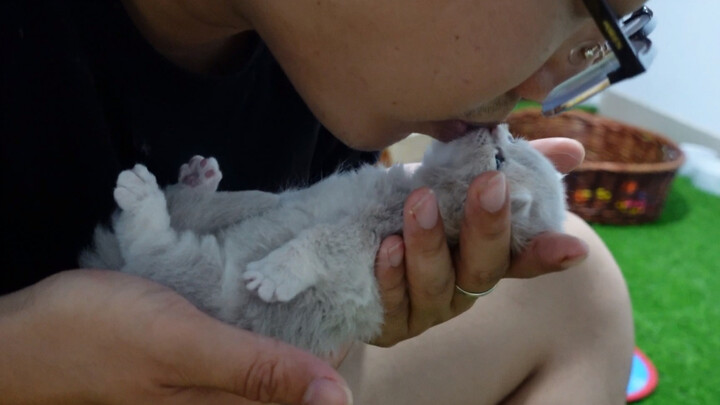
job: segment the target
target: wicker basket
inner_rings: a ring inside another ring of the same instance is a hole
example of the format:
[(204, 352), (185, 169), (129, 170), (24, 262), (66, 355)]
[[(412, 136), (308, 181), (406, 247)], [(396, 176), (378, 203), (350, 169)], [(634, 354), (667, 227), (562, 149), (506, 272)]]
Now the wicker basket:
[(559, 136), (573, 138), (582, 143), (586, 150), (586, 158), (580, 167), (566, 176), (567, 199), (570, 210), (590, 222), (609, 224), (634, 224), (652, 221), (659, 217), (671, 182), (677, 170), (684, 161), (683, 153), (675, 143), (657, 134), (581, 111), (574, 110), (549, 118), (543, 117), (537, 109), (528, 109), (515, 112), (508, 119), (511, 133), (531, 139)]

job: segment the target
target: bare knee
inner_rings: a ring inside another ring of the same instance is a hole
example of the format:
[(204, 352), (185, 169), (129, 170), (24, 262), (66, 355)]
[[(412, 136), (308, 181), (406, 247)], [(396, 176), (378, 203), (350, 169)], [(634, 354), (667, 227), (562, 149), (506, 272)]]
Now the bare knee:
[(574, 268), (558, 274), (539, 278), (536, 282), (538, 291), (553, 296), (544, 303), (548, 306), (539, 310), (550, 315), (546, 333), (550, 343), (542, 363), (520, 388), (507, 398), (507, 403), (548, 403), (559, 404), (570, 403), (601, 404), (624, 403), (624, 397), (634, 345), (634, 337), (630, 299), (623, 276), (614, 259), (603, 243), (591, 228), (580, 219), (573, 215), (567, 222), (567, 232), (582, 238), (590, 246), (590, 254), (587, 260)]

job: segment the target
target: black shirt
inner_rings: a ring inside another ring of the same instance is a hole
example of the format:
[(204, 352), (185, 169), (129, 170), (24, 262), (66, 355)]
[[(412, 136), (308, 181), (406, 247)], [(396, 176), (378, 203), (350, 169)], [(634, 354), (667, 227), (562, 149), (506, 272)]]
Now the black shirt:
[(139, 34), (118, 0), (13, 0), (0, 3), (0, 134), (2, 153), (2, 271), (0, 293), (10, 292), (33, 283), (55, 272), (77, 267), (77, 254), (90, 242), (94, 225), (108, 220), (115, 206), (111, 195), (118, 172), (138, 162), (145, 163), (163, 185), (175, 182), (179, 166), (194, 155), (215, 156), (223, 169), (222, 190), (256, 189), (274, 191), (293, 185), (309, 184), (334, 171), (340, 164), (349, 167), (375, 159), (375, 154), (352, 151), (328, 133), (308, 110), (264, 44), (256, 37), (251, 55), (230, 74), (219, 76), (194, 74), (175, 66), (156, 52)]

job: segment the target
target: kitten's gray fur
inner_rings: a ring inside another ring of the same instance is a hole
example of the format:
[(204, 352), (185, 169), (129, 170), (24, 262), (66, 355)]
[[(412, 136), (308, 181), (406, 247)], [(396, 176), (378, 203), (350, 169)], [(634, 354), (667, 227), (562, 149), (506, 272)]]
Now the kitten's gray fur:
[[(435, 192), (450, 244), (457, 243), (468, 185), (480, 173), (497, 168), (498, 157), (504, 158), (500, 168), (506, 176), (512, 200), (512, 250), (517, 253), (535, 235), (548, 230), (559, 230), (565, 214), (564, 191), (558, 174), (550, 162), (523, 140), (514, 140), (504, 125), (492, 131), (481, 129), (449, 144), (434, 143), (426, 154), (421, 165), (412, 173), (400, 165), (387, 169), (368, 165), (351, 172), (337, 173), (310, 187), (273, 194), (258, 192), (215, 193), (220, 173), (213, 159), (204, 161), (196, 186), (174, 185), (162, 193), (153, 177), (142, 164), (120, 174), (114, 196), (121, 210), (114, 218), (114, 234), (100, 227), (96, 232), (95, 249), (81, 255), (81, 265), (88, 267), (113, 268), (152, 279), (175, 289), (204, 311), (224, 321), (255, 332), (275, 337), (320, 355), (332, 353), (345, 343), (355, 340), (367, 341), (379, 333), (383, 319), (383, 311), (373, 273), (375, 256), (380, 243), (386, 236), (401, 233), (403, 204), (411, 190), (427, 185)], [(198, 161), (195, 157), (191, 164), (198, 169)]]

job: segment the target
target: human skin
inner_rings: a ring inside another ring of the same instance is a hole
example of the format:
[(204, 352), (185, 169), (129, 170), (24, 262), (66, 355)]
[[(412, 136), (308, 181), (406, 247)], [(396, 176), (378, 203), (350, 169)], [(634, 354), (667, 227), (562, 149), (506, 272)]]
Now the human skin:
[[(481, 123), (494, 123), (503, 120), (519, 98), (540, 99), (556, 84), (584, 66), (567, 66), (566, 57), (570, 47), (590, 37), (598, 40), (602, 38), (580, 0), (552, 1), (509, 0), (399, 1), (368, 0), (351, 2), (303, 0), (284, 2), (230, 1), (236, 13), (223, 13), (204, 2), (162, 0), (150, 3), (125, 0), (129, 10), (150, 42), (176, 62), (194, 70), (208, 70), (242, 46), (242, 33), (253, 29), (261, 35), (307, 104), (330, 131), (350, 146), (363, 149), (379, 149), (395, 142), (415, 131), (443, 138), (448, 120)], [(616, 0), (609, 3), (621, 14), (635, 9), (643, 2), (635, 0)], [(168, 2), (176, 5), (175, 12), (170, 15)], [(174, 30), (175, 26), (184, 26), (183, 33)]]
[(556, 404), (560, 405), (585, 404), (595, 405), (624, 404), (634, 342), (632, 319), (627, 289), (621, 273), (604, 244), (586, 223), (571, 214), (565, 225), (565, 231), (587, 241), (591, 253), (586, 260), (565, 271), (525, 280), (507, 279), (501, 281), (491, 295), (480, 298), (466, 313), (430, 329), (415, 338), (406, 340), (390, 348), (355, 343), (339, 370), (351, 387), (357, 404), (427, 405), (442, 404)]
[[(458, 136), (471, 124), (485, 125), (503, 120), (518, 98), (542, 99), (549, 89), (580, 67), (566, 65), (567, 51), (583, 40), (600, 37), (579, 1), (430, 1), (319, 1), (265, 2), (233, 0), (200, 2), (163, 0), (147, 2), (125, 1), (127, 10), (148, 41), (175, 63), (193, 71), (221, 71), (224, 60), (246, 48), (246, 33), (254, 29), (262, 36), (313, 113), (342, 141), (361, 150), (385, 147), (412, 132), (422, 132), (443, 140)], [(513, 326), (515, 311), (506, 311), (509, 320), (492, 322), (498, 315), (477, 314), (483, 306), (455, 291), (455, 283), (470, 291), (486, 291), (505, 277), (532, 277), (577, 266), (591, 251), (602, 257), (594, 262), (610, 280), (618, 277), (611, 258), (596, 242), (589, 246), (573, 235), (549, 233), (534, 239), (526, 252), (511, 260), (509, 252), (509, 215), (506, 186), (501, 174), (491, 173), (479, 177), (469, 190), (467, 213), (458, 250), (448, 250), (433, 196), (423, 189), (416, 190), (406, 202), (404, 235), (386, 239), (379, 250), (376, 270), (387, 315), (383, 333), (374, 344), (391, 347), (467, 311), (489, 329)], [(66, 301), (57, 333), (49, 333), (37, 317), (49, 305), (44, 296), (57, 297), (68, 288), (63, 274), (52, 281), (3, 298), (0, 307), (6, 333), (0, 337), (16, 345), (17, 350), (6, 352), (2, 364), (12, 364), (29, 374), (25, 357), (16, 355), (34, 351), (32, 335), (43, 334), (59, 339), (78, 329), (72, 314), (90, 301)], [(306, 366), (293, 373), (272, 374), (261, 382), (273, 395), (264, 396), (235, 387), (235, 395), (300, 404), (310, 382), (300, 375), (310, 368), (309, 377), (326, 376), (337, 383), (343, 379), (306, 359)], [(563, 367), (551, 368), (547, 363), (558, 364), (559, 351), (548, 350), (541, 362), (535, 352), (527, 364), (514, 357), (506, 361), (519, 366), (512, 374), (515, 387), (498, 386), (496, 399), (547, 387), (532, 371), (544, 370), (557, 389), (567, 388)], [(626, 347), (632, 338), (632, 326), (628, 322), (629, 305), (622, 283), (615, 282), (613, 298), (619, 315), (599, 324), (615, 330)], [(582, 147), (570, 141), (535, 143), (560, 166), (574, 167), (582, 157)], [(589, 288), (585, 278), (568, 276), (574, 283), (562, 278), (541, 292), (564, 298), (570, 288)], [(539, 292), (529, 289), (511, 295), (500, 289), (491, 296), (500, 312), (515, 300), (530, 298)], [(438, 341), (416, 340), (419, 350), (451, 345), (455, 335), (440, 325)], [(87, 368), (68, 373), (59, 357), (60, 373), (46, 375), (59, 383), (83, 381), (71, 376), (93, 369), (92, 362), (80, 362)], [(364, 369), (360, 363), (374, 360), (352, 351), (343, 371), (353, 378)], [(98, 312), (81, 326), (103, 329), (113, 323)], [(173, 324), (188, 333), (199, 317), (195, 314), (189, 319), (177, 315)], [(620, 14), (635, 8), (642, 2), (617, 0), (610, 3)], [(556, 309), (548, 306), (526, 328), (536, 330)], [(214, 395), (225, 389), (200, 383), (192, 395)], [(81, 382), (83, 398), (112, 403)], [(103, 353), (93, 335), (80, 334), (96, 356)], [(341, 404), (345, 400), (335, 389), (340, 383), (319, 391)], [(613, 402), (619, 399), (619, 382), (605, 378)], [(249, 345), (268, 355), (268, 365), (281, 361), (265, 346)], [(175, 390), (166, 403), (182, 403), (188, 399), (179, 394), (188, 390)], [(112, 379), (114, 369), (97, 375), (121, 387), (124, 380)], [(168, 387), (156, 374), (138, 372), (161, 387)], [(302, 355), (285, 347), (280, 352), (294, 361)], [(152, 369), (153, 364), (137, 363), (128, 372)], [(558, 321), (543, 329), (551, 342)], [(52, 392), (42, 399), (26, 398), (28, 402), (51, 403)], [(130, 323), (115, 331), (136, 336)], [(481, 354), (469, 357), (463, 350), (453, 354), (482, 362)], [(619, 359), (611, 368), (625, 374), (625, 364)], [(352, 380), (361, 392), (375, 387)], [(114, 403), (143, 403), (137, 396)], [(238, 362), (237, 374), (254, 366)], [(87, 292), (105, 288), (89, 281)], [(146, 391), (145, 401), (153, 403), (155, 392)], [(0, 369), (1, 377), (14, 375), (7, 367)], [(70, 275), (87, 281), (87, 271)], [(592, 318), (595, 305), (580, 314)], [(16, 395), (32, 395), (30, 391), (16, 388)], [(53, 341), (53, 348), (75, 340)], [(43, 299), (26, 301), (26, 297), (41, 294)], [(101, 294), (90, 294), (85, 300), (100, 299)], [(34, 329), (16, 328), (18, 324), (31, 325)], [(579, 302), (568, 297), (570, 309)], [(576, 347), (591, 337), (580, 337)], [(150, 287), (131, 284), (140, 291)], [(125, 280), (112, 279), (129, 288)], [(403, 356), (392, 357), (402, 365)], [(588, 232), (576, 232), (588, 239)]]
[(0, 393), (0, 404), (229, 404), (248, 403), (248, 399), (296, 404), (306, 403), (339, 405), (349, 403), (346, 383), (330, 365), (291, 346), (232, 327), (207, 316), (170, 289), (147, 280), (114, 271), (76, 270), (59, 273), (21, 291), (0, 297)]

